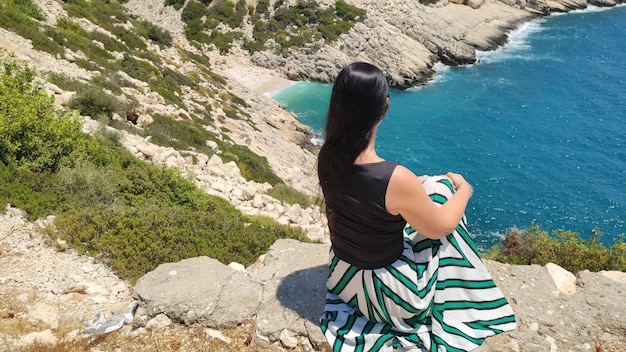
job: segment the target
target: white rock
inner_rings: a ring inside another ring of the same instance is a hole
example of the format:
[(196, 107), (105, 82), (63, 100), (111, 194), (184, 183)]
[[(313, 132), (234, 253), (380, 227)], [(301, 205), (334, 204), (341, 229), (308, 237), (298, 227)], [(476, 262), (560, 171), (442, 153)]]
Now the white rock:
[(300, 205), (298, 204), (293, 204), (289, 209), (286, 214), (291, 222), (297, 224), (301, 222), (302, 217), (301, 212), (302, 214), (302, 209)]
[(545, 265), (545, 267), (549, 273), (560, 292), (569, 294), (573, 294), (577, 292), (576, 285), (576, 277), (572, 273), (557, 265), (553, 263), (549, 263)]
[(204, 144), (212, 150), (217, 150), (218, 148), (218, 144), (216, 142), (209, 140), (207, 140)]
[(43, 324), (52, 329), (57, 329), (59, 325), (59, 314), (56, 308), (52, 306), (45, 303), (36, 303), (28, 314), (28, 319), (30, 323), (37, 324)]
[(20, 339), (20, 344), (23, 346), (29, 346), (35, 343), (46, 345), (57, 345), (57, 338), (55, 337), (50, 329), (39, 332), (33, 332), (28, 334), (24, 336)]
[(245, 266), (239, 263), (235, 262), (232, 262), (227, 265), (232, 269), (236, 271), (243, 272), (245, 272)]
[(298, 345), (298, 339), (295, 337), (291, 336), (291, 334), (287, 329), (283, 329), (280, 334), (279, 339), (281, 343), (285, 348), (290, 349), (295, 349)]
[(152, 319), (148, 321), (145, 327), (147, 331), (160, 329), (168, 326), (172, 324), (172, 323), (171, 319), (164, 314), (159, 314)]
[(208, 328), (204, 329), (205, 333), (208, 337), (220, 340), (226, 343), (226, 344), (230, 344), (231, 343), (231, 339), (225, 336), (219, 331), (214, 329)]

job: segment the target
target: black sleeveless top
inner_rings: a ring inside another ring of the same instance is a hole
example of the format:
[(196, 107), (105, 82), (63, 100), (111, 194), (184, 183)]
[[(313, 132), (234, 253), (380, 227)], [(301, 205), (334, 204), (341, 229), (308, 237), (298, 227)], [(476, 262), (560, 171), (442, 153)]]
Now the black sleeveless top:
[(399, 215), (393, 215), (387, 212), (385, 202), (385, 197), (390, 177), (398, 164), (388, 161), (374, 163), (354, 165), (351, 182), (341, 196), (338, 204), (334, 206), (327, 204), (327, 213), (333, 250), (339, 258), (362, 269), (375, 269), (389, 265), (399, 258), (403, 250), (403, 228), (407, 222)]

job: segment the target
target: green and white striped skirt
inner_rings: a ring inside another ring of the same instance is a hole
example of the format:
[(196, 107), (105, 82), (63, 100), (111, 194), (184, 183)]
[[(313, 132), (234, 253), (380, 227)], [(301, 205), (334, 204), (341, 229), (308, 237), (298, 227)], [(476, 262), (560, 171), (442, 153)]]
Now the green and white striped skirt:
[[(321, 328), (333, 351), (337, 352), (358, 351), (429, 351), (434, 352), (469, 351), (479, 346), (485, 338), (502, 332), (515, 329), (516, 321), (513, 311), (486, 269), (466, 228), (465, 215), (454, 232), (439, 240), (434, 240), (421, 236), (408, 223), (404, 230), (404, 250), (400, 258), (386, 267), (370, 270), (360, 269), (336, 257), (331, 249), (330, 254), (328, 288), (325, 310), (321, 318)], [(423, 185), (433, 201), (440, 206), (455, 192), (448, 178), (439, 176), (428, 178)]]

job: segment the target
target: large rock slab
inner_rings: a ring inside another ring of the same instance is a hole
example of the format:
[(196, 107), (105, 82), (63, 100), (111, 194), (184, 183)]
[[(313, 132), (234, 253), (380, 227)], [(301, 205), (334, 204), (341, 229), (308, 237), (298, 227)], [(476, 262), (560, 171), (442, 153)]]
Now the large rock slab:
[(134, 288), (134, 294), (149, 319), (163, 313), (175, 321), (189, 325), (200, 324), (209, 327), (232, 327), (256, 316), (258, 332), (274, 341), (278, 339), (282, 331), (287, 329), (299, 336), (307, 336), (313, 345), (320, 345), (324, 340), (318, 322), (323, 310), (326, 289), (325, 284), (327, 275), (328, 245), (307, 243), (291, 240), (278, 240), (259, 261), (243, 271), (238, 271), (212, 258), (198, 257), (161, 265), (138, 280)]
[(176, 263), (167, 263), (161, 265), (138, 280), (134, 289), (134, 294), (143, 304), (148, 316), (153, 317), (164, 312), (172, 320), (190, 325), (195, 323), (215, 327), (230, 326), (246, 320), (253, 316), (262, 298), (262, 286), (252, 280), (244, 273), (236, 271), (214, 259), (206, 257), (197, 257), (180, 261)]

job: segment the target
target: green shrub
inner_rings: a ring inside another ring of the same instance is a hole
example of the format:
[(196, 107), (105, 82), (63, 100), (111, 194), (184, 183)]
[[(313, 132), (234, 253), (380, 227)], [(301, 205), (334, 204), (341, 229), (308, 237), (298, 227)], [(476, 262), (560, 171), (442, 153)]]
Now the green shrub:
[(187, 24), (192, 21), (201, 19), (202, 17), (206, 15), (206, 6), (194, 0), (190, 0), (187, 4), (183, 10), (181, 14), (181, 20)]
[(142, 40), (140, 36), (120, 26), (114, 26), (109, 30), (130, 49), (144, 50), (147, 48), (146, 43)]
[(31, 40), (35, 49), (47, 52), (53, 55), (60, 55), (64, 52), (64, 48), (49, 37), (44, 31), (40, 31), (36, 21), (41, 21), (45, 20), (45, 16), (38, 6), (33, 3), (29, 0), (0, 0), (0, 27), (10, 30), (23, 37)]
[(57, 220), (55, 224), (64, 238), (70, 243), (76, 245), (79, 250), (101, 258), (113, 267), (115, 271), (132, 283), (161, 263), (178, 261), (186, 258), (206, 255), (226, 263), (234, 261), (247, 265), (251, 264), (279, 238), (288, 238), (305, 239), (301, 231), (274, 223), (268, 226), (269, 221), (248, 220), (219, 198), (206, 196), (214, 201), (204, 209), (175, 205), (157, 207), (153, 205), (142, 208), (130, 207), (126, 208), (96, 207), (95, 211), (79, 210), (69, 212)]
[(174, 7), (174, 9), (179, 10), (182, 8), (185, 3), (185, 0), (165, 0), (165, 5)]
[(275, 1), (273, 6), (275, 10), (279, 8), (284, 2), (284, 0), (277, 0)]
[(109, 51), (94, 44), (91, 40), (90, 35), (75, 22), (67, 18), (59, 18), (57, 21), (56, 28), (48, 30), (47, 34), (57, 42), (58, 44), (74, 51), (81, 51), (90, 59), (95, 62), (102, 63), (114, 58)]
[(267, 47), (263, 44), (264, 42), (257, 41), (251, 40), (253, 41), (245, 41), (243, 45), (244, 49), (245, 49), (251, 54), (255, 54), (253, 53), (263, 51), (267, 49)]
[(116, 27), (117, 24), (122, 24), (130, 20), (125, 9), (120, 2), (113, 0), (92, 0), (88, 1), (82, 0), (65, 0), (64, 8), (70, 17), (83, 17), (109, 31)]
[(87, 89), (76, 93), (70, 100), (67, 107), (78, 110), (82, 116), (90, 116), (95, 119), (106, 118), (107, 123), (114, 113), (118, 112), (121, 105), (119, 100), (115, 97), (105, 92), (100, 87), (91, 87)]
[(180, 121), (164, 115), (154, 114), (153, 116), (154, 122), (144, 128), (145, 134), (151, 136), (151, 142), (162, 146), (171, 147), (178, 150), (188, 150), (193, 149), (199, 152), (203, 152), (210, 155), (212, 153), (206, 146), (205, 141), (214, 139), (215, 137), (205, 130), (198, 126), (192, 121)]
[(623, 234), (609, 249), (600, 243), (602, 234), (598, 229), (594, 229), (589, 239), (582, 239), (579, 233), (567, 230), (554, 230), (551, 237), (547, 232), (541, 230), (537, 225), (532, 224), (528, 230), (511, 229), (505, 235), (500, 244), (495, 246), (484, 255), (485, 258), (495, 260), (506, 263), (526, 265), (533, 264), (544, 265), (550, 262), (557, 264), (574, 273), (583, 270), (597, 271), (604, 270), (611, 270), (626, 271), (626, 245)]
[(338, 17), (344, 20), (351, 21), (358, 21), (363, 20), (366, 14), (366, 11), (355, 6), (349, 4), (342, 0), (337, 0), (335, 5), (336, 7), (336, 13)]
[(119, 63), (120, 69), (131, 77), (142, 81), (146, 82), (150, 80), (151, 76), (150, 72), (144, 68), (144, 66), (139, 63), (139, 61), (129, 54), (125, 53), (122, 59)]
[(63, 43), (64, 37), (53, 29), (48, 28), (43, 32), (33, 27), (26, 32), (20, 33), (23, 37), (31, 39), (33, 47), (36, 50), (43, 51), (56, 56), (56, 55), (61, 56), (65, 54), (65, 48), (62, 43)]
[(281, 201), (285, 202), (289, 204), (298, 204), (305, 208), (314, 204), (314, 200), (309, 196), (303, 192), (299, 191), (294, 188), (283, 183), (279, 183), (275, 185), (267, 193), (267, 194)]
[(0, 22), (3, 28), (11, 30), (17, 30), (25, 26), (31, 26), (34, 24), (34, 20), (41, 21), (45, 20), (45, 16), (39, 7), (30, 0), (0, 0), (0, 7), (3, 11), (0, 11)]
[(59, 171), (57, 177), (58, 186), (65, 190), (68, 194), (76, 196), (73, 203), (80, 208), (91, 208), (100, 205), (113, 206), (118, 196), (118, 178), (113, 169), (103, 166), (99, 166), (83, 159), (79, 159), (71, 166), (62, 167)]
[(45, 94), (41, 88), (34, 83), (35, 74), (26, 64), (13, 58), (9, 58), (2, 61), (0, 69), (0, 161), (8, 165), (15, 163), (34, 170), (56, 170), (62, 162), (65, 156), (79, 145), (77, 140), (82, 133), (80, 120), (69, 111), (55, 107), (53, 98)]
[(52, 209), (58, 209), (58, 204), (64, 202), (65, 198), (64, 194), (59, 194), (54, 186), (56, 175), (49, 170), (38, 171), (34, 172), (26, 168), (21, 167), (17, 167), (13, 164), (10, 165), (0, 162), (0, 201), (4, 204), (9, 203), (25, 211), (28, 220), (33, 221), (51, 214)]
[(46, 75), (46, 80), (56, 85), (60, 88), (67, 91), (78, 91), (86, 89), (89, 85), (86, 83), (70, 77), (64, 74), (53, 72), (48, 72)]
[(136, 28), (138, 33), (145, 38), (150, 40), (156, 43), (162, 47), (170, 47), (172, 43), (172, 37), (170, 32), (148, 21), (139, 21), (135, 23)]
[(283, 182), (273, 171), (268, 163), (266, 158), (258, 155), (254, 153), (244, 146), (236, 145), (228, 147), (221, 143), (216, 141), (224, 153), (222, 155), (223, 162), (234, 161), (240, 170), (243, 177), (248, 180), (253, 180), (262, 183), (267, 182), (273, 186)]
[(90, 82), (94, 85), (111, 91), (112, 92), (119, 95), (123, 93), (121, 87), (134, 87), (134, 84), (129, 81), (123, 77), (117, 72), (106, 72), (106, 71), (100, 75), (94, 76)]
[(269, 14), (269, 9), (270, 3), (269, 5), (269, 0), (259, 0), (256, 7), (255, 12), (255, 14), (260, 15), (265, 15)]
[(108, 35), (98, 31), (94, 31), (89, 33), (89, 37), (93, 40), (100, 42), (104, 45), (105, 50), (112, 52), (125, 52), (129, 50), (127, 46), (121, 42), (113, 38)]

